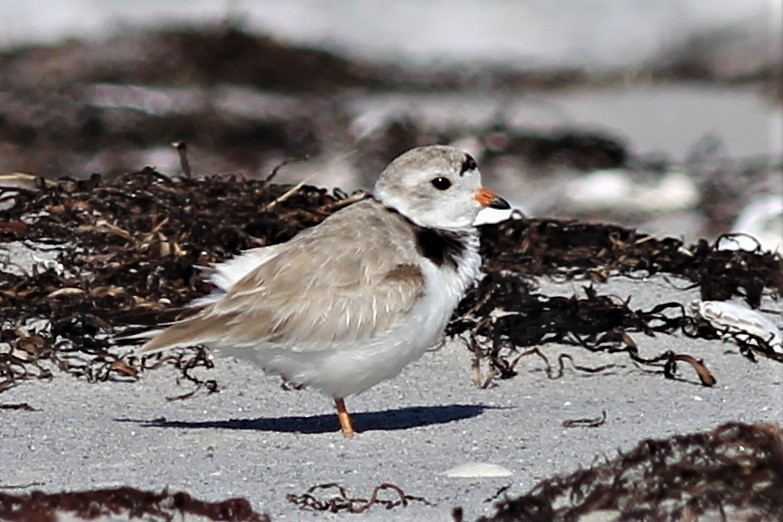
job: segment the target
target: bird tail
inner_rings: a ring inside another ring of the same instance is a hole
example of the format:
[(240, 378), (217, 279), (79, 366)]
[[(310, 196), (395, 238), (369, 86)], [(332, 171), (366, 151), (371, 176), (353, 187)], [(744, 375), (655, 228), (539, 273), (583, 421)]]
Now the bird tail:
[(148, 339), (142, 346), (135, 350), (134, 354), (139, 356), (152, 354), (175, 348), (215, 342), (219, 340), (221, 335), (221, 330), (215, 328), (214, 321), (199, 315), (197, 315), (173, 324), (162, 330), (156, 330), (149, 333)]

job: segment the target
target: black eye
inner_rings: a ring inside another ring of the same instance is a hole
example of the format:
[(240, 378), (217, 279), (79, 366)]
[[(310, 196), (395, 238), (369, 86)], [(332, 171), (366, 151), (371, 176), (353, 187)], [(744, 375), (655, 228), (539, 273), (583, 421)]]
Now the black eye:
[(437, 177), (433, 179), (432, 178), (431, 183), (436, 189), (440, 190), (444, 190), (448, 189), (451, 185), (450, 180), (444, 177)]

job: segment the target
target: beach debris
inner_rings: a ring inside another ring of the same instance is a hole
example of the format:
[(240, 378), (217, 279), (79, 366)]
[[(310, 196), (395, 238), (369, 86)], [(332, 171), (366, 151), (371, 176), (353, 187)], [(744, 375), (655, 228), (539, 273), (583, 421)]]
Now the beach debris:
[[(269, 517), (255, 512), (249, 501), (243, 498), (234, 498), (216, 502), (207, 502), (196, 499), (184, 492), (171, 493), (165, 490), (161, 493), (145, 491), (130, 487), (113, 488), (82, 491), (53, 493), (38, 491), (17, 495), (0, 492), (0, 520), (120, 520), (141, 519), (151, 521), (185, 520), (261, 522), (270, 522)], [(0, 485), (0, 490), (14, 487)]]
[(746, 206), (738, 215), (732, 227), (732, 231), (738, 234), (735, 241), (722, 243), (721, 248), (735, 250), (753, 250), (760, 247), (764, 251), (774, 252), (783, 255), (783, 196), (770, 194), (756, 199)]
[(600, 427), (606, 423), (607, 416), (606, 411), (602, 411), (601, 415), (597, 417), (589, 418), (570, 419), (562, 422), (562, 426), (566, 428), (585, 427)]
[[(373, 489), (369, 498), (350, 497), (347, 489), (337, 483), (326, 483), (312, 486), (302, 495), (290, 494), (286, 495), (287, 500), (303, 509), (335, 513), (343, 512), (358, 513), (363, 513), (373, 506), (378, 505), (388, 510), (399, 507), (406, 507), (412, 502), (419, 502), (428, 505), (433, 505), (428, 501), (421, 497), (409, 495), (398, 486), (390, 483), (382, 483)], [(313, 493), (320, 490), (335, 492), (331, 497), (319, 499)], [(389, 499), (381, 498), (381, 492), (390, 491), (394, 493), (397, 498)]]
[(747, 334), (749, 341), (758, 338), (768, 343), (774, 353), (783, 354), (783, 335), (778, 327), (770, 320), (759, 312), (734, 303), (721, 301), (696, 301), (690, 304), (693, 315), (707, 321), (717, 329), (737, 334)]
[(512, 476), (513, 472), (506, 468), (496, 464), (484, 462), (474, 462), (470, 463), (462, 463), (440, 474), (450, 478), (500, 478)]
[(495, 504), (497, 511), (494, 515), (480, 518), (480, 522), (519, 520), (728, 520), (736, 521), (783, 520), (783, 433), (783, 428), (772, 424), (754, 424), (728, 423), (708, 432), (672, 436), (666, 439), (643, 440), (633, 449), (610, 459), (594, 460), (594, 466), (570, 474), (546, 478), (527, 493), (514, 498), (507, 495)]

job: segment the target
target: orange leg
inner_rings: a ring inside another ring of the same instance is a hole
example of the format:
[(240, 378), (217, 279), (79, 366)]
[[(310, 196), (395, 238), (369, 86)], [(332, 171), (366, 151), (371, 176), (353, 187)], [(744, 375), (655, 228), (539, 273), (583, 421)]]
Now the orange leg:
[(351, 419), (349, 414), (346, 409), (344, 401), (342, 398), (335, 398), (335, 403), (338, 413), (338, 417), (342, 430), (344, 437), (349, 438), (353, 438), (356, 433), (353, 427)]

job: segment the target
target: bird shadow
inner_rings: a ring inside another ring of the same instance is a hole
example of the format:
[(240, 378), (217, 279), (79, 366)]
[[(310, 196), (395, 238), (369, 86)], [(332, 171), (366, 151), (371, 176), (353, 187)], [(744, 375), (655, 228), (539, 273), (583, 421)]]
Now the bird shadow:
[[(324, 414), (311, 416), (281, 416), (250, 419), (238, 419), (199, 421), (175, 421), (164, 418), (145, 420), (122, 418), (114, 419), (118, 422), (126, 422), (135, 423), (143, 427), (190, 429), (223, 429), (289, 433), (318, 434), (335, 432), (340, 429), (336, 414)], [(496, 407), (477, 405), (453, 404), (454, 405), (409, 407), (381, 411), (352, 413), (351, 417), (358, 432), (404, 430), (424, 426), (443, 424), (478, 416), (488, 409), (496, 409)]]

